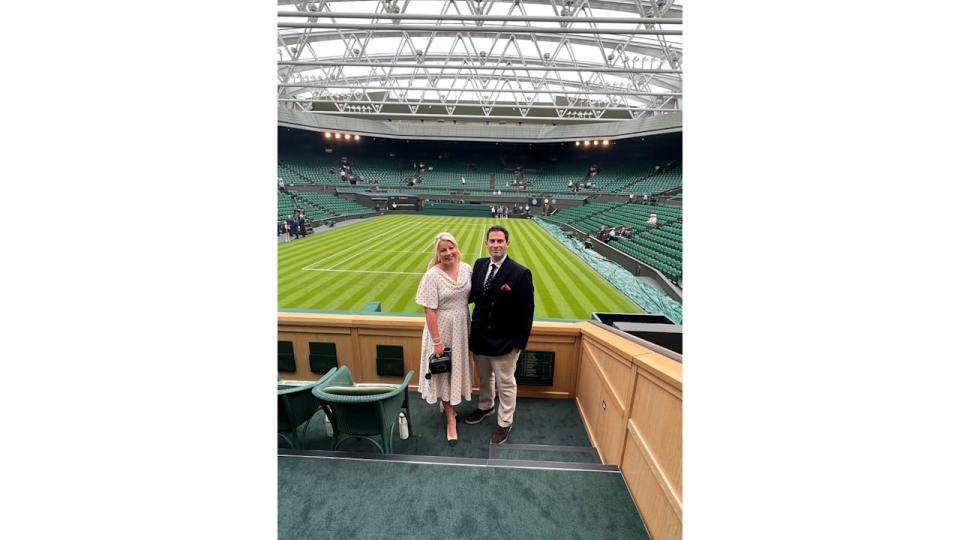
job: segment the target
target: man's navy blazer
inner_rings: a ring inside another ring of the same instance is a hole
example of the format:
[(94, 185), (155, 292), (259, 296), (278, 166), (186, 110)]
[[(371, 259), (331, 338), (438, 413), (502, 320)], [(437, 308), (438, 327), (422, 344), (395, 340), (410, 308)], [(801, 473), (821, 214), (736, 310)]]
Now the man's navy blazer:
[(490, 263), (490, 258), (477, 259), (473, 266), (470, 301), (475, 304), (472, 316), (469, 341), (469, 348), (473, 353), (491, 356), (499, 356), (507, 354), (514, 348), (522, 350), (526, 348), (532, 328), (534, 312), (534, 286), (530, 270), (506, 257), (502, 265), (498, 270), (487, 292), (483, 292), (483, 286)]

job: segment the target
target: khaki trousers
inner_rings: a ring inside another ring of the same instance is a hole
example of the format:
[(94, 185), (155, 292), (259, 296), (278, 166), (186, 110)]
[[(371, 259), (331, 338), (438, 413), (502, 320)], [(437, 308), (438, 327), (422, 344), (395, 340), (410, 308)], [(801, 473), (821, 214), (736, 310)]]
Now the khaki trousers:
[(515, 350), (502, 356), (490, 356), (474, 354), (474, 361), (479, 381), (480, 395), (479, 408), (485, 410), (493, 408), (494, 402), (494, 388), (500, 403), (497, 413), (498, 426), (503, 427), (512, 426), (517, 394), (517, 385), (515, 377), (515, 372), (520, 350)]

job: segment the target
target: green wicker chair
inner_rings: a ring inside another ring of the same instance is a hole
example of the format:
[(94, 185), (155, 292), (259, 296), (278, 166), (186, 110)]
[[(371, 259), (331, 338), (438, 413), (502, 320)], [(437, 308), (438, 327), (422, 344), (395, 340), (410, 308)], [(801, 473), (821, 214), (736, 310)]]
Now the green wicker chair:
[(299, 433), (299, 427), (303, 425), (303, 434), (305, 435), (311, 421), (320, 406), (319, 401), (311, 391), (318, 385), (323, 383), (334, 375), (338, 368), (333, 368), (316, 382), (305, 385), (292, 387), (278, 386), (278, 435), (291, 447), (295, 449), (300, 448), (302, 442)]
[(344, 441), (351, 439), (359, 439), (369, 441), (382, 453), (388, 454), (393, 452), (393, 436), (398, 425), (399, 410), (404, 409), (411, 434), (410, 411), (408, 403), (408, 386), (413, 376), (413, 371), (409, 371), (400, 385), (381, 384), (356, 385), (353, 380), (349, 368), (343, 365), (337, 369), (336, 373), (317, 386), (313, 387), (312, 393), (320, 401), (320, 405), (327, 415), (333, 425), (334, 435), (331, 442), (331, 448), (336, 451)]

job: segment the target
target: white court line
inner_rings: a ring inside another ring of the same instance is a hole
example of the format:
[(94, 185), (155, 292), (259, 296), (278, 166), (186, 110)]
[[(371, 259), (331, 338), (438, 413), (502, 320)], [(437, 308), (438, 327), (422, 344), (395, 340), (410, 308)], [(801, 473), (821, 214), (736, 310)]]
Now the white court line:
[(482, 252), (483, 254), (484, 243), (485, 239), (483, 234), (486, 229), (487, 228), (481, 227), (481, 239), (480, 246), (477, 257), (476, 256), (475, 260), (481, 258)]
[[(334, 268), (350, 260), (366, 253), (366, 251), (361, 251), (354, 255), (345, 259), (344, 259), (329, 268)], [(397, 234), (388, 238), (391, 240), (404, 234), (408, 232), (408, 229), (403, 229)], [(375, 245), (381, 244), (388, 239), (382, 239), (378, 242), (375, 241)], [(303, 269), (308, 269), (307, 267)]]
[[(306, 270), (318, 263), (332, 257), (338, 255), (338, 253), (332, 253), (310, 263), (300, 270)], [(357, 226), (363, 226), (367, 225), (366, 223), (362, 223)], [(366, 228), (361, 232), (366, 232), (367, 230)], [(374, 237), (373, 241), (377, 240)], [(344, 230), (343, 228), (339, 230)]]
[[(332, 254), (316, 260), (301, 269), (303, 271), (330, 271), (351, 259), (359, 256), (364, 253), (373, 251), (411, 253), (430, 253), (433, 249), (433, 239), (431, 238), (428, 242), (424, 251), (393, 251), (376, 249), (375, 247), (368, 247), (362, 251), (353, 256), (343, 260), (326, 269), (310, 268), (318, 263), (336, 255)], [(422, 275), (422, 273), (400, 272), (372, 271), (356, 270), (355, 272), (398, 274)], [(481, 240), (480, 253), (482, 254), (483, 247), (482, 234), (487, 229), (486, 225), (477, 223), (479, 224), (472, 224), (470, 228), (479, 226), (481, 234)], [(366, 244), (372, 246), (381, 245), (387, 239), (382, 239), (378, 240), (375, 238)], [(413, 227), (409, 227), (401, 231), (396, 235), (389, 237), (391, 239), (410, 231)], [(335, 270), (341, 272), (349, 272), (349, 270)], [(423, 228), (419, 226), (414, 228)]]
[[(333, 252), (332, 254), (322, 257), (301, 268), (301, 270), (315, 270), (310, 268), (320, 262), (335, 256), (338, 254)], [(379, 242), (377, 238), (371, 238), (368, 244), (373, 243), (370, 245), (377, 245), (383, 241), (382, 238)], [(380, 250), (371, 249), (369, 248), (363, 251), (378, 251)], [(401, 234), (411, 229), (411, 227), (409, 227), (401, 232)], [(337, 266), (345, 261), (340, 262), (333, 266)], [(384, 216), (387, 217), (402, 217), (400, 216)], [(421, 253), (419, 252), (410, 252), (413, 253)], [(361, 253), (355, 256), (359, 256), (362, 252)]]
[(358, 273), (383, 274), (398, 274), (422, 276), (424, 272), (412, 272), (390, 271), (359, 270), (348, 270), (344, 269), (336, 270), (331, 268), (329, 269), (323, 269), (305, 268), (304, 271), (331, 272)]

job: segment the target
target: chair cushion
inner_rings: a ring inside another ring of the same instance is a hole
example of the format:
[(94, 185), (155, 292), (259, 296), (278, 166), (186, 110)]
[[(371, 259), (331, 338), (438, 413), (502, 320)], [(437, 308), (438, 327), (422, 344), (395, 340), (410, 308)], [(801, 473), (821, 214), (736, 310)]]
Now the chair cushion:
[(365, 385), (361, 386), (332, 386), (323, 388), (323, 392), (338, 395), (373, 395), (390, 392), (395, 390), (397, 386), (387, 385)]

